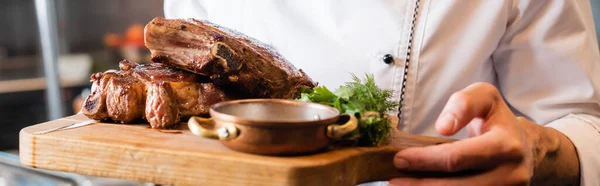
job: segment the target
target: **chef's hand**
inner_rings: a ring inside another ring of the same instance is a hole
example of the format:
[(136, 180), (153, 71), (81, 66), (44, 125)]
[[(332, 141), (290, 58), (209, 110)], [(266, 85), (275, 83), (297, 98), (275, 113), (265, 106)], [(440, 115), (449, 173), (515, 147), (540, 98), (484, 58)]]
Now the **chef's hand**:
[(561, 133), (551, 128), (538, 125), (520, 117), (515, 117), (496, 88), (492, 85), (485, 83), (476, 83), (452, 95), (435, 124), (437, 131), (444, 135), (453, 135), (461, 129), (466, 126), (470, 138), (449, 143), (432, 146), (408, 148), (397, 153), (394, 158), (394, 164), (399, 170), (404, 172), (417, 171), (421, 172), (425, 171), (458, 173), (467, 171), (471, 174), (454, 177), (396, 178), (390, 180), (390, 185), (527, 185), (532, 184), (575, 185), (579, 184), (579, 163), (575, 148), (568, 138)]

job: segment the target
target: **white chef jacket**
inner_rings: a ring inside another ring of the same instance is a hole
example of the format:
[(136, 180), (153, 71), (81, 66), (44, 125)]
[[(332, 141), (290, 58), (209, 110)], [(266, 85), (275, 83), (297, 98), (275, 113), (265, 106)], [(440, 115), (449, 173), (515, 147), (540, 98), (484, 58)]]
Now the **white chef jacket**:
[[(374, 73), (378, 86), (395, 91), (393, 99), (397, 101), (404, 96), (399, 129), (414, 134), (439, 136), (433, 124), (451, 94), (475, 82), (489, 82), (497, 87), (514, 113), (546, 126), (555, 128), (570, 138), (576, 147), (579, 156), (581, 169), (581, 183), (585, 185), (600, 185), (600, 57), (591, 10), (590, 2), (586, 0), (376, 0), (369, 1), (351, 0), (338, 1), (332, 0), (256, 0), (250, 1), (234, 0), (165, 0), (165, 18), (191, 18), (204, 19), (234, 29), (271, 45), (297, 67), (302, 69), (319, 84), (334, 89), (351, 79), (351, 72), (361, 77), (366, 73)], [(382, 57), (387, 54), (393, 55), (390, 65), (384, 62)], [(463, 138), (467, 135), (464, 130), (452, 137)]]

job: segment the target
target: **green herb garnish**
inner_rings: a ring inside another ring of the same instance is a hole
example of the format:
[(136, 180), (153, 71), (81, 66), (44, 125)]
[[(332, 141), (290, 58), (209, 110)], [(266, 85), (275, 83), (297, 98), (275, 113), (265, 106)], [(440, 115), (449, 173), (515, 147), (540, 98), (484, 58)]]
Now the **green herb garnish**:
[(358, 128), (352, 133), (345, 139), (354, 139), (358, 146), (378, 146), (382, 144), (386, 141), (391, 129), (388, 118), (386, 117), (385, 113), (397, 107), (398, 103), (391, 101), (392, 91), (382, 89), (377, 86), (373, 75), (367, 74), (364, 81), (352, 74), (353, 82), (348, 82), (343, 86), (341, 86), (333, 92), (323, 86), (319, 86), (312, 89), (303, 89), (301, 96), (298, 100), (308, 102), (320, 103), (334, 107), (342, 113), (354, 114), (360, 120)]

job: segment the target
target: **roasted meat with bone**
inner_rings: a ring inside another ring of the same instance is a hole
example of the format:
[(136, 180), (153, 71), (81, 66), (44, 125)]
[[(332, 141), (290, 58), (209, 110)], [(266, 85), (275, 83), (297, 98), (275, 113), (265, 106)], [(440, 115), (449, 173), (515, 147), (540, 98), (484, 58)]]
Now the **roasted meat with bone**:
[(120, 71), (109, 71), (102, 73), (96, 73), (91, 76), (92, 86), (91, 94), (86, 98), (81, 112), (90, 118), (100, 120), (112, 120), (124, 123), (130, 123), (145, 118), (153, 128), (170, 128), (179, 122), (181, 118), (197, 115), (207, 114), (211, 105), (232, 98), (214, 86), (208, 78), (189, 72), (172, 68), (158, 63), (141, 65), (124, 60), (119, 63)]
[(154, 18), (145, 28), (145, 44), (152, 54), (152, 61), (165, 64), (209, 77), (216, 84), (222, 87), (229, 87), (245, 94), (250, 97), (275, 98), (292, 98), (298, 96), (298, 88), (311, 88), (317, 85), (301, 70), (297, 69), (289, 62), (270, 47), (241, 33), (204, 21), (192, 19), (174, 19)]

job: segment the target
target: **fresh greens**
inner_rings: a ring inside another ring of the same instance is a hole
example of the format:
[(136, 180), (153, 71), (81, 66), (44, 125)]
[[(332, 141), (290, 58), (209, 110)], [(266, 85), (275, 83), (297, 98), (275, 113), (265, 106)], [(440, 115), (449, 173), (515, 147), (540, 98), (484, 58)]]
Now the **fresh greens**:
[(349, 82), (332, 92), (327, 88), (323, 86), (318, 86), (313, 89), (303, 89), (301, 96), (298, 100), (306, 102), (313, 102), (328, 105), (334, 107), (343, 113), (353, 114), (359, 118), (359, 127), (352, 133), (345, 139), (355, 139), (356, 144), (360, 146), (379, 146), (385, 142), (391, 129), (388, 119), (385, 114), (398, 106), (397, 102), (391, 101), (392, 90), (384, 90), (378, 87), (372, 74), (367, 74), (364, 81), (352, 74), (353, 81)]

